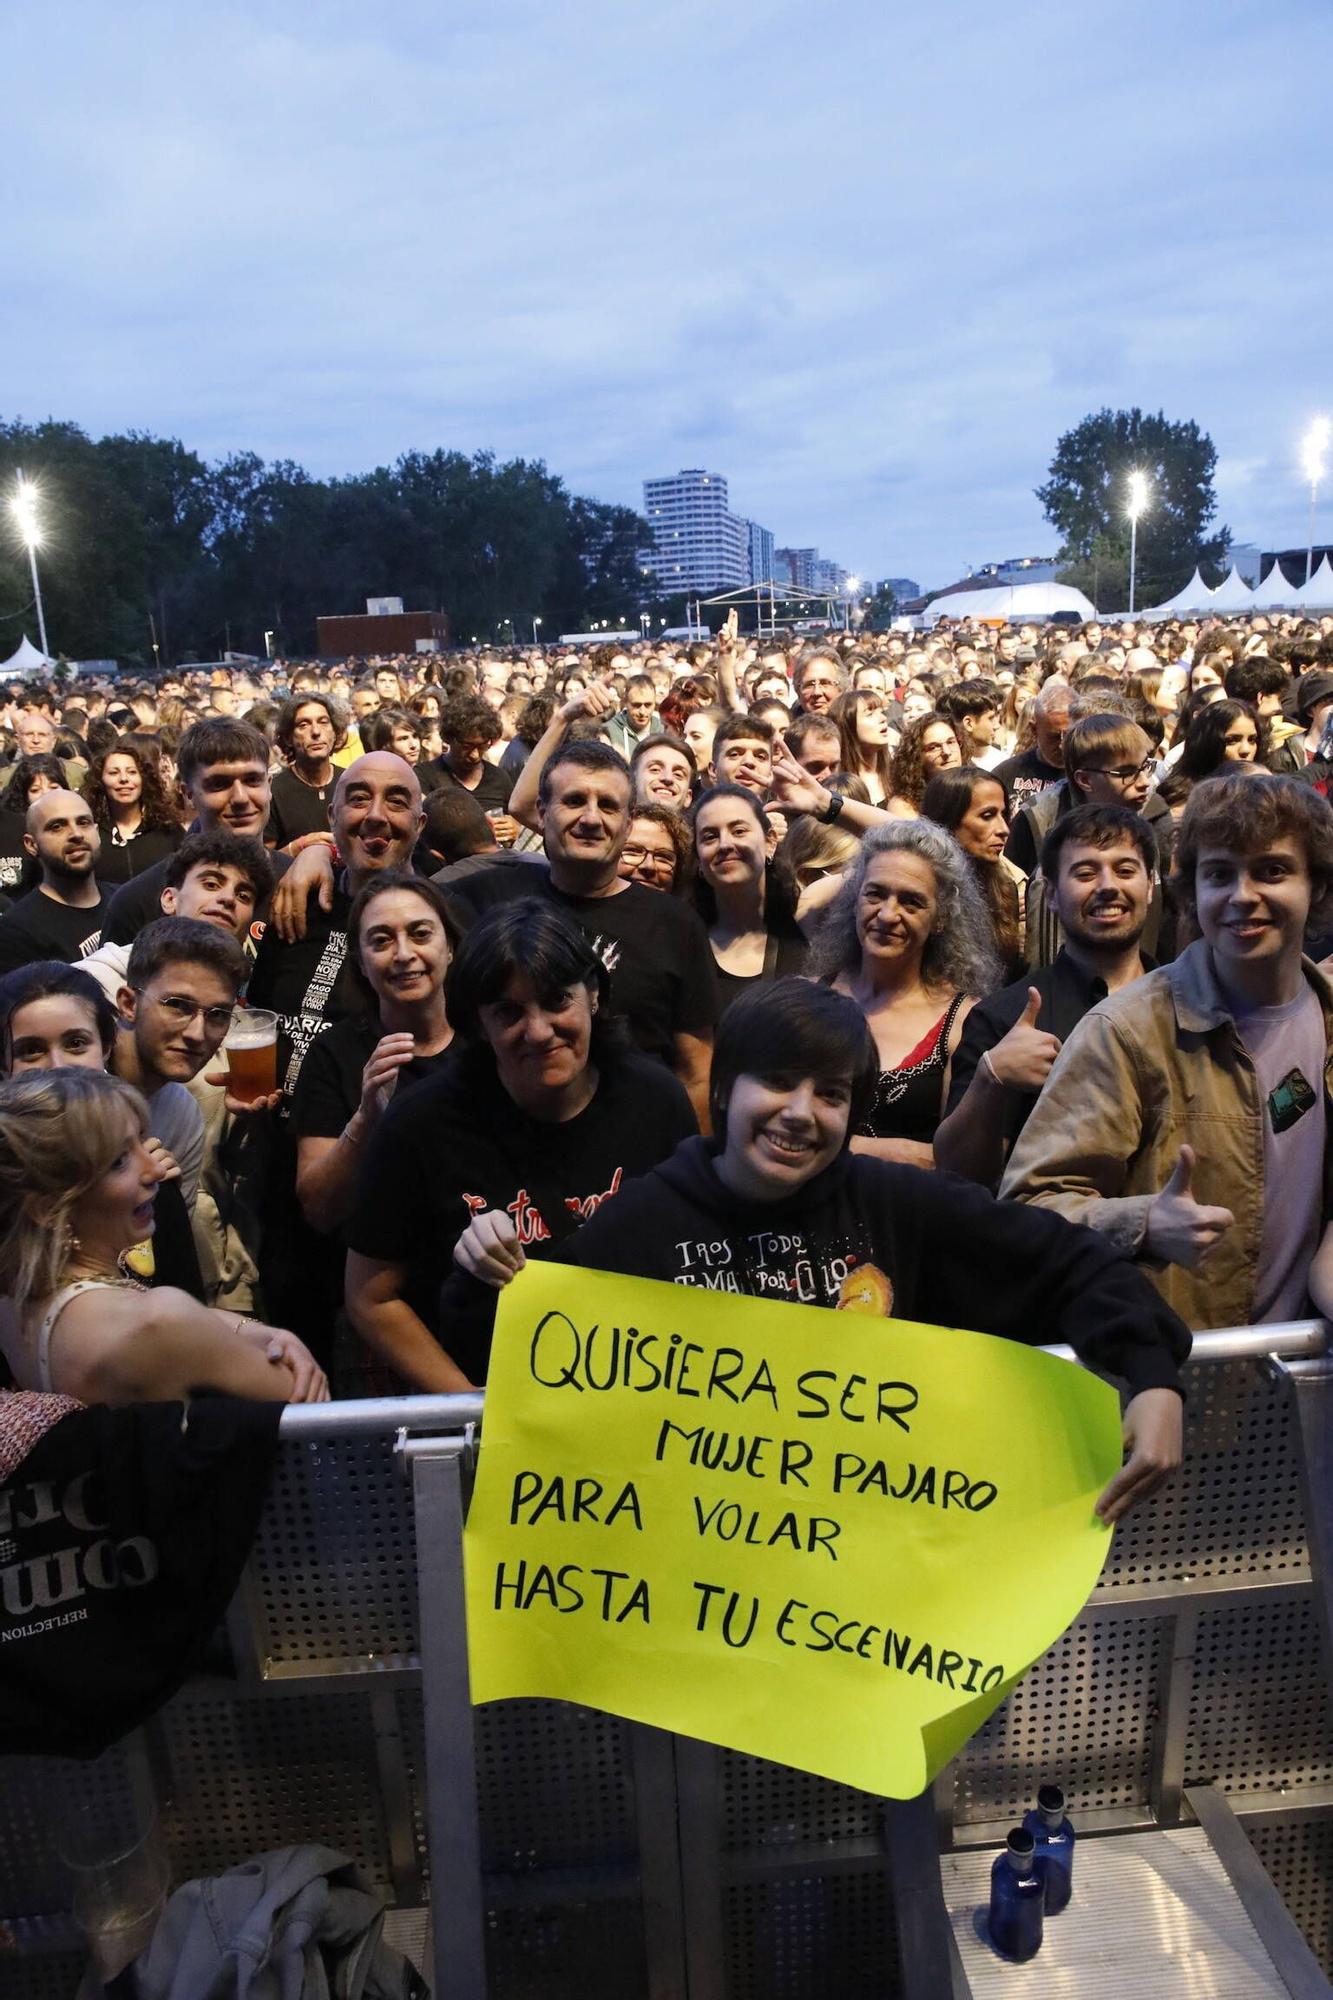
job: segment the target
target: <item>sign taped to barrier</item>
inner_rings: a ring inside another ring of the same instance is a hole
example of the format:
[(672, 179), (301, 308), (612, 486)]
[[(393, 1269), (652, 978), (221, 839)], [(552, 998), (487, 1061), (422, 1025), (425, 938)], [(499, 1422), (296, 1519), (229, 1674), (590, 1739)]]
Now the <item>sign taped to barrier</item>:
[(473, 1699), (563, 1698), (899, 1798), (917, 1795), (1079, 1613), (1111, 1545), (1092, 1506), (1122, 1459), (1117, 1395), (1084, 1369), (1001, 1338), (531, 1262), (500, 1297), (478, 1470), (465, 1539)]

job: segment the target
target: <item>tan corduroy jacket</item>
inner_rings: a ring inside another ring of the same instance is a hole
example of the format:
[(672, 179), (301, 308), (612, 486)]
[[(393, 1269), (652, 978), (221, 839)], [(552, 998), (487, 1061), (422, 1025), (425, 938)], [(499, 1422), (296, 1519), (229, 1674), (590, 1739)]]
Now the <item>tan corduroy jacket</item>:
[[(1125, 1254), (1141, 1261), (1160, 1292), (1193, 1330), (1251, 1323), (1262, 1231), (1264, 1192), (1263, 1124), (1256, 1075), (1216, 978), (1207, 945), (1199, 940), (1169, 964), (1105, 999), (1085, 1016), (1063, 1048), (1008, 1162), (1000, 1196), (1047, 1206), (1106, 1235)], [(1148, 1206), (1170, 1177), (1182, 1142), (1193, 1146), (1197, 1161), (1192, 1186), (1199, 1203), (1229, 1207), (1236, 1221), (1197, 1270), (1155, 1264), (1144, 1252)], [(1325, 1097), (1333, 1090), (1333, 991), (1310, 960), (1303, 967), (1323, 1007), (1326, 1034)], [(1326, 1167), (1322, 1214), (1330, 1213)]]

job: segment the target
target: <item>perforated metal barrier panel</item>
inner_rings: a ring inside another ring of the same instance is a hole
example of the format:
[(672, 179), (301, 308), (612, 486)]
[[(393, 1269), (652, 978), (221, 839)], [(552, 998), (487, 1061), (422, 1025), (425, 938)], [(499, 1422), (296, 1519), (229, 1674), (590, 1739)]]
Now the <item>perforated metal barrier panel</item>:
[[(961, 1845), (993, 1843), (1049, 1778), (1064, 1784), (1075, 1817), (1092, 1833), (1174, 1823), (1186, 1783), (1224, 1790), (1316, 1956), (1333, 1972), (1333, 1741), (1328, 1674), (1314, 1612), (1288, 1396), (1249, 1362), (1192, 1370), (1186, 1468), (1161, 1499), (1123, 1526), (1091, 1604), (969, 1744), (937, 1790), (942, 1835)], [(708, 1771), (703, 1807), (645, 1780), (634, 1731), (617, 1719), (559, 1704), (518, 1701), (476, 1714), (489, 1990), (500, 2000), (630, 2000), (687, 1990), (702, 2000), (883, 2000), (899, 1991), (898, 1935), (882, 1800), (778, 1765), (691, 1745), (694, 1768)], [(235, 1626), (239, 1682), (197, 1682), (150, 1724), (136, 1753), (155, 1784), (174, 1880), (220, 1870), (264, 1849), (316, 1838), (352, 1855), (400, 1908), (425, 1902), (431, 1887), (411, 1483), (385, 1435), (285, 1445)], [(69, 1892), (55, 1846), (52, 1800), (81, 1785), (87, 1813), (106, 1819), (126, 1810), (134, 1757), (126, 1752), (81, 1771), (34, 1758), (0, 1764), (0, 1913), (20, 1921), (10, 1941), (47, 1950), (0, 1956), (4, 2000), (67, 2000), (77, 1984), (79, 1955), (31, 1920), (61, 1918)], [(650, 1962), (662, 1935), (660, 1879), (645, 1890), (645, 1844), (655, 1830), (680, 1847), (675, 1915), (688, 1939), (707, 1940), (686, 1981)], [(447, 1908), (448, 1882), (434, 1885), (436, 1910)]]

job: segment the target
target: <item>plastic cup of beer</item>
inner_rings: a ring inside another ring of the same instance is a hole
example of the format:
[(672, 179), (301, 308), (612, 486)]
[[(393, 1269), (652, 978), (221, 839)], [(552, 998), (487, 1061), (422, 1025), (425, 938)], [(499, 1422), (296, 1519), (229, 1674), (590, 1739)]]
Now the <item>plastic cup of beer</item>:
[(242, 1102), (250, 1103), (277, 1091), (277, 1014), (267, 1009), (238, 1007), (223, 1045), (227, 1056), (229, 1073), (228, 1088), (230, 1095)]

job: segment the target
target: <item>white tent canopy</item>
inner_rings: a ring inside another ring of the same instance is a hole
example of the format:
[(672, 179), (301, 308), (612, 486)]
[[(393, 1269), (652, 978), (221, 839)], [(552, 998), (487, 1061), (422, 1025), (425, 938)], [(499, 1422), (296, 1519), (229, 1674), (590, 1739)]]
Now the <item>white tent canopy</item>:
[(1212, 595), (1207, 608), (1212, 613), (1242, 612), (1256, 609), (1254, 594), (1233, 565), (1224, 581)]
[(1333, 566), (1327, 553), (1311, 576), (1309, 582), (1304, 584), (1293, 594), (1292, 603), (1301, 608), (1333, 609)]
[(1056, 612), (1074, 612), (1080, 620), (1091, 621), (1097, 617), (1095, 608), (1085, 594), (1071, 587), (1047, 582), (970, 590), (958, 590), (936, 598), (925, 608), (924, 619), (933, 623), (941, 617), (1022, 620), (1047, 618)]
[(1299, 603), (1298, 588), (1288, 580), (1279, 563), (1275, 563), (1266, 578), (1254, 587), (1249, 608), (1255, 611), (1282, 610), (1296, 607)]
[(1209, 608), (1214, 594), (1210, 586), (1205, 583), (1197, 566), (1193, 575), (1188, 583), (1169, 600), (1151, 609), (1146, 609), (1137, 615), (1148, 621), (1153, 622), (1193, 611), (1201, 611)]
[(25, 633), (16, 650), (8, 659), (0, 664), (0, 677), (8, 679), (46, 673), (50, 671), (52, 664), (28, 639)]

